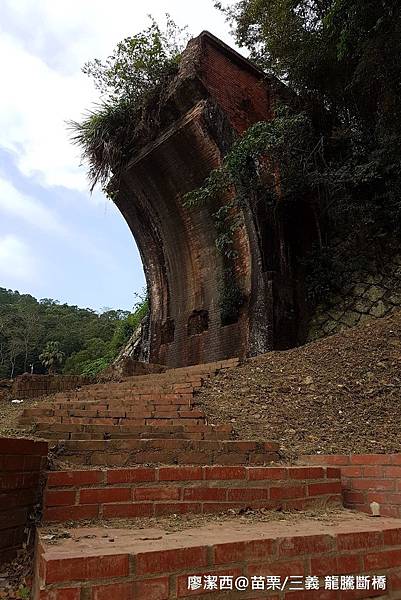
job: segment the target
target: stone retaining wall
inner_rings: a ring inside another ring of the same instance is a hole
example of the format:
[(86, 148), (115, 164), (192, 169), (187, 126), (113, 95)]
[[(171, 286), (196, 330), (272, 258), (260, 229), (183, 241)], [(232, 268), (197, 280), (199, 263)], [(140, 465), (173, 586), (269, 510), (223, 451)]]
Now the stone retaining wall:
[(326, 303), (318, 306), (310, 323), (308, 335), (308, 341), (312, 341), (344, 330), (369, 320), (383, 317), (401, 308), (401, 254), (395, 253), (384, 265), (379, 267), (374, 265), (368, 271), (356, 271), (351, 274), (347, 283), (337, 294), (328, 299)]

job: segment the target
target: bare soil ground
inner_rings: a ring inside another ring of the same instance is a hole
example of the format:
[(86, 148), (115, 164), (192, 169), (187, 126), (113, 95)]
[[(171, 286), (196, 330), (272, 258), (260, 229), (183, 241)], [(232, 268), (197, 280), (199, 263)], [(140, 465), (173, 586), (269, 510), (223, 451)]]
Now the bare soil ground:
[(242, 365), (214, 378), (204, 386), (196, 399), (209, 417), (209, 423), (232, 422), (237, 438), (276, 440), (280, 443), (285, 458), (291, 459), (303, 454), (330, 453), (389, 453), (401, 451), (401, 311), (389, 317), (369, 322), (352, 329), (289, 351), (273, 352), (248, 361)]
[(14, 599), (29, 600), (33, 574), (32, 572), (33, 558), (33, 548), (21, 550), (19, 556), (13, 561), (0, 567), (0, 600), (9, 600)]
[(0, 400), (0, 437), (20, 437), (29, 438), (33, 437), (33, 428), (28, 426), (22, 426), (18, 425), (18, 421), (25, 407), (26, 408), (36, 406), (40, 404), (40, 400), (36, 399), (29, 400), (25, 400), (21, 403), (12, 403), (11, 397)]

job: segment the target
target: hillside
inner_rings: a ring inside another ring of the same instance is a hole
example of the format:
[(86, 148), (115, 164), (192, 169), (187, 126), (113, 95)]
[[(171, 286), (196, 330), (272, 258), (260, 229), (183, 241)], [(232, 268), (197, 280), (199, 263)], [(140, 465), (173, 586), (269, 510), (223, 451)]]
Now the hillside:
[(8, 290), (0, 287), (0, 379), (11, 378), (29, 371), (32, 364), (34, 373), (45, 373), (46, 369), (40, 357), (49, 342), (57, 342), (63, 358), (54, 366), (58, 373), (94, 375), (109, 365), (116, 357), (140, 322), (147, 310), (147, 301), (143, 299), (135, 305), (132, 313), (122, 310), (106, 310), (100, 313), (88, 308), (80, 308), (75, 305), (62, 304), (56, 300), (46, 298), (39, 300), (28, 294), (21, 294), (17, 291)]
[(306, 453), (399, 452), (401, 447), (401, 311), (386, 318), (369, 322), (363, 325), (292, 350), (267, 354), (248, 361), (239, 367), (215, 378), (201, 390), (197, 400), (209, 416), (210, 423), (232, 422), (237, 436), (242, 439), (264, 438), (278, 440), (287, 458)]

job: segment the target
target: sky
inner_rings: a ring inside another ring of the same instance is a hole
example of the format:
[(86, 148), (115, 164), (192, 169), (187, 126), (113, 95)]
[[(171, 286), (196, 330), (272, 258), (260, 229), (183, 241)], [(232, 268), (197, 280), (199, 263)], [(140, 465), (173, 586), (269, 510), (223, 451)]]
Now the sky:
[(141, 261), (133, 238), (123, 218), (112, 202), (98, 190), (90, 194), (84, 166), (80, 166), (80, 151), (70, 143), (66, 120), (79, 120), (98, 99), (98, 94), (89, 78), (81, 72), (82, 64), (94, 58), (106, 59), (120, 40), (146, 28), (149, 13), (160, 23), (167, 11), (179, 26), (187, 25), (192, 37), (207, 29), (229, 44), (234, 44), (224, 17), (213, 6), (213, 0), (149, 0), (142, 2), (129, 0), (0, 0), (0, 149), (0, 287), (31, 294), (38, 298), (51, 298), (71, 304), (101, 310), (108, 308), (131, 309), (136, 300), (134, 294), (143, 290), (145, 283)]

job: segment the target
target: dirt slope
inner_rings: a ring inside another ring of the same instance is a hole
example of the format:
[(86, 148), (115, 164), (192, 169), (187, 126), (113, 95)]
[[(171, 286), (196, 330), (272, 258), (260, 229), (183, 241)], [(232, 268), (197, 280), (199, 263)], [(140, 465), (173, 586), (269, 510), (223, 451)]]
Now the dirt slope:
[(225, 374), (215, 378), (203, 388), (198, 397), (198, 401), (210, 417), (210, 423), (233, 422), (237, 437), (244, 439), (262, 438), (279, 441), (286, 456), (290, 458), (305, 453), (328, 453), (401, 452), (401, 311), (387, 318), (373, 321), (347, 331), (290, 351), (270, 353), (251, 360)]

